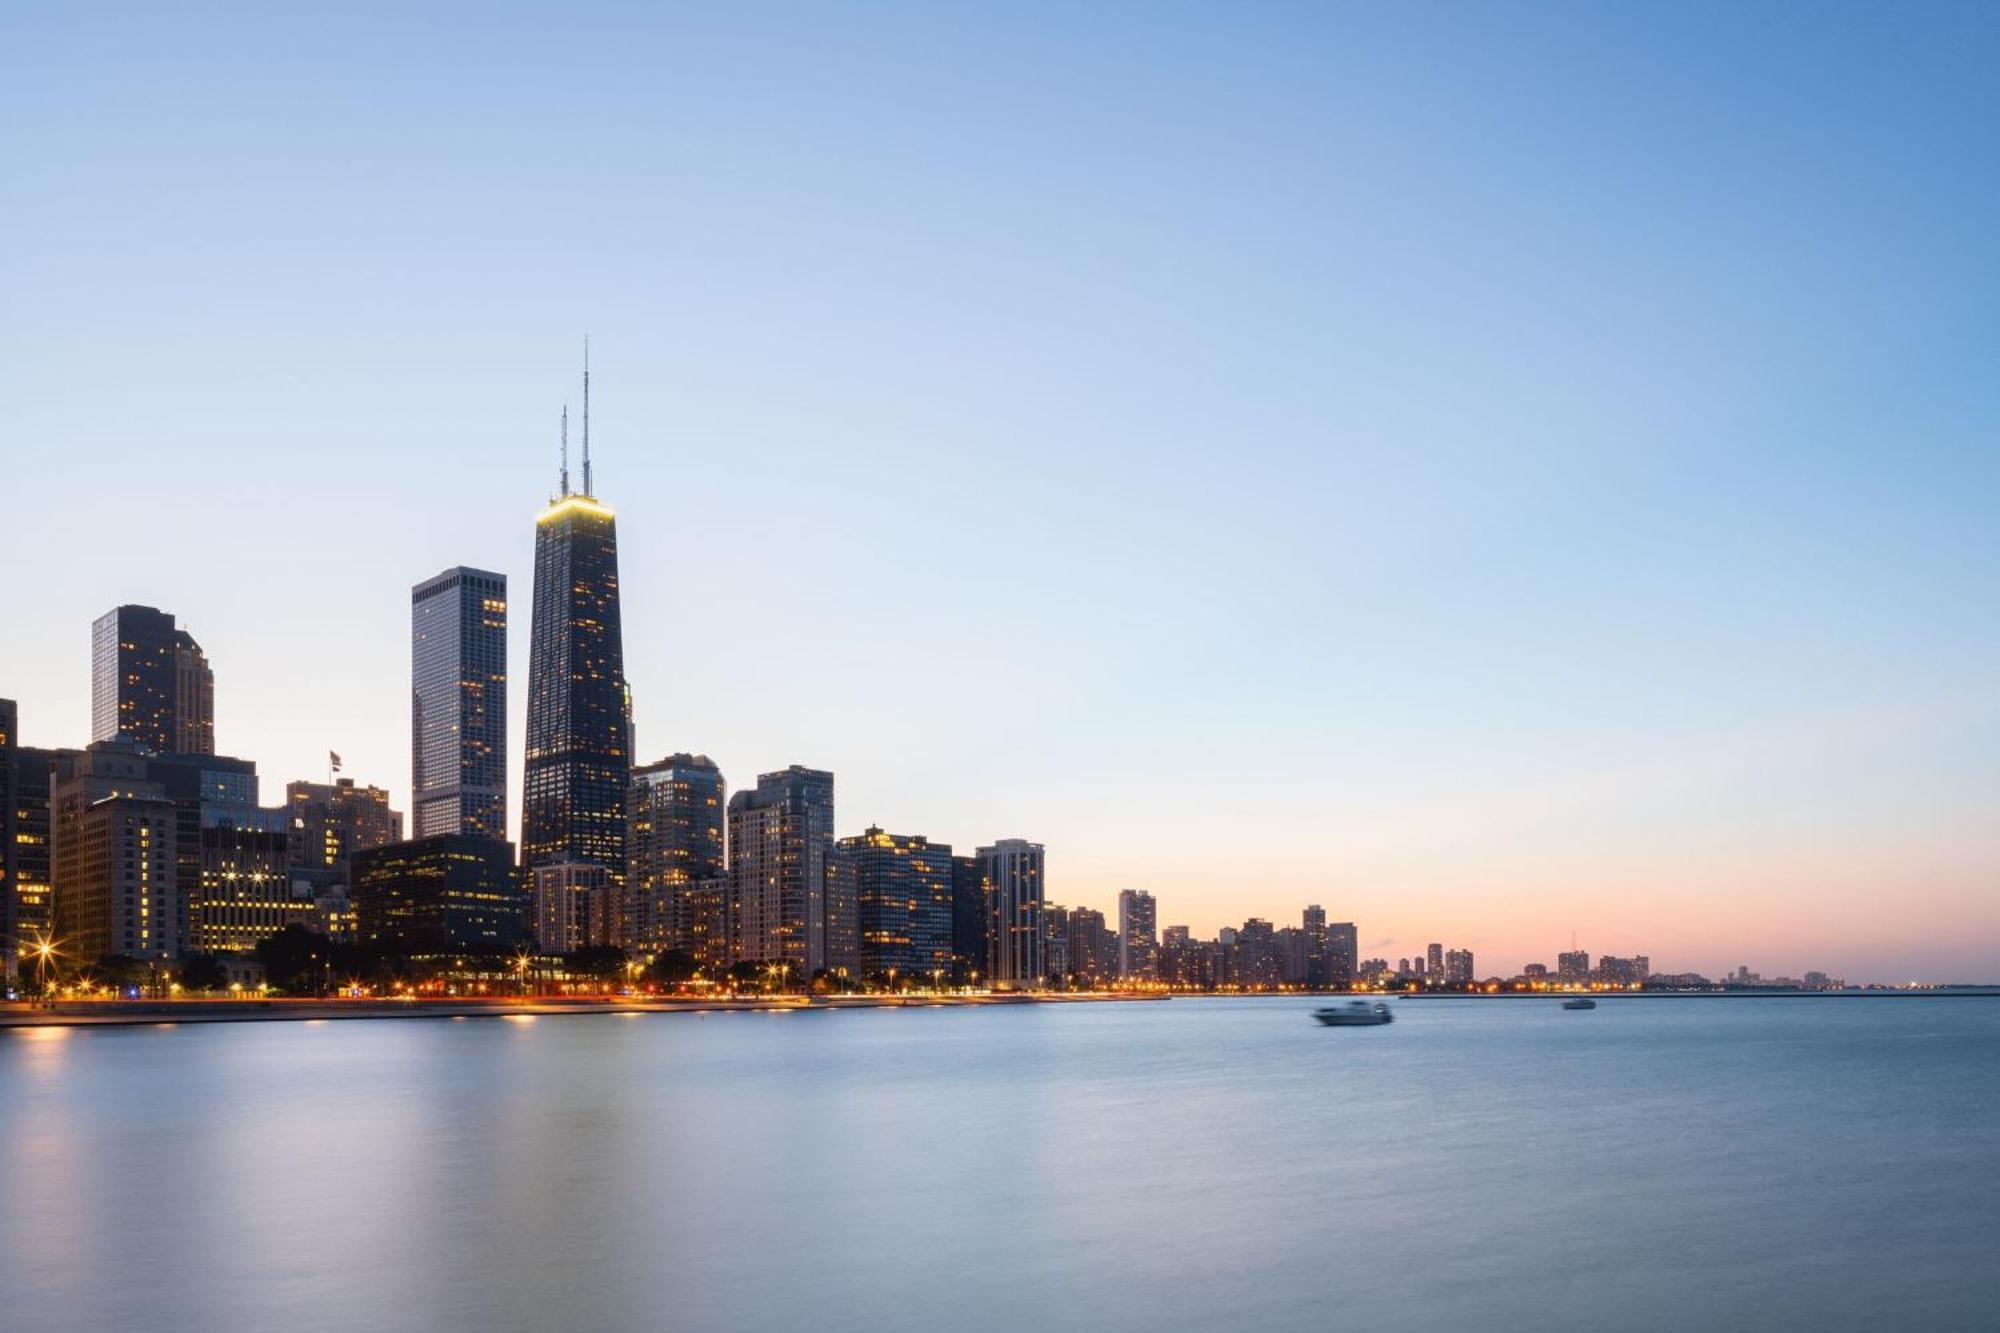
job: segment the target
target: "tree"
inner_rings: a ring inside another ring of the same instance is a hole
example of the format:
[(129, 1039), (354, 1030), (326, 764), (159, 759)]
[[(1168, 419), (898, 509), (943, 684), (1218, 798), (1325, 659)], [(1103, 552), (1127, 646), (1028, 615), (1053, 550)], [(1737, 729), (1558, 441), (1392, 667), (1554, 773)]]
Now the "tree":
[(179, 970), (179, 983), (183, 989), (191, 991), (210, 991), (224, 989), (228, 983), (227, 973), (221, 959), (212, 954), (190, 954), (182, 958)]
[(627, 959), (623, 950), (614, 946), (590, 946), (565, 955), (565, 966), (570, 972), (585, 975), (600, 981), (616, 981), (623, 976)]
[(655, 956), (648, 970), (648, 979), (663, 985), (676, 985), (690, 980), (700, 968), (696, 959), (684, 950), (669, 949)]
[(292, 924), (275, 934), (258, 941), (253, 952), (257, 961), (263, 965), (267, 983), (274, 988), (290, 993), (321, 993), (326, 986), (333, 964), (332, 947), (326, 937), (297, 924)]

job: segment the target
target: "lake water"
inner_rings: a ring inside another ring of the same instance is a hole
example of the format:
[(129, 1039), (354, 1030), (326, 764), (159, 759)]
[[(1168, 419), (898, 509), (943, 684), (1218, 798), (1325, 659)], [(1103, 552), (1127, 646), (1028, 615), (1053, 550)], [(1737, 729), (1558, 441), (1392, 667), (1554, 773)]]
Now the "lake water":
[(1387, 1029), (1320, 1029), (1301, 1000), (1186, 1000), (1163, 1003), (798, 1013), (260, 1024), (0, 1033), (0, 1326), (12, 1330), (879, 1330), (1448, 1328), (1569, 1330), (2000, 1328), (2000, 999), (1616, 1001), (1579, 1015), (1545, 1002), (1407, 1002)]

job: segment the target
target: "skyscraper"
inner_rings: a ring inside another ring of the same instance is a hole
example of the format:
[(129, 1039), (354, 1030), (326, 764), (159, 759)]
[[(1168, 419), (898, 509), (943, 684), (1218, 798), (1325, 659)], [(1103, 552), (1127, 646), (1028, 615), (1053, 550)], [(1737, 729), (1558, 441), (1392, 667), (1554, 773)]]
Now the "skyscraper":
[(159, 753), (213, 754), (213, 674), (197, 641), (176, 626), (173, 616), (151, 607), (125, 604), (96, 619), (92, 628), (92, 741), (125, 739), (142, 748)]
[(18, 905), (16, 887), (18, 880), (18, 847), (17, 840), (18, 802), (15, 761), (17, 706), (13, 700), (0, 699), (0, 980), (16, 975), (19, 942)]
[(626, 875), (626, 804), (631, 773), (630, 704), (623, 664), (615, 515), (593, 495), (589, 446), (589, 375), (586, 361), (584, 392), (583, 489), (570, 492), (566, 440), (560, 492), (537, 520), (522, 826), (522, 862), (527, 868), (558, 861), (585, 861), (605, 866), (621, 889)]
[(1312, 904), (1303, 908), (1301, 926), (1307, 940), (1306, 981), (1309, 986), (1325, 986), (1327, 977), (1326, 954), (1327, 936), (1325, 911), (1320, 905)]
[(1045, 976), (1044, 928), (1041, 920), (1045, 885), (1045, 855), (1043, 845), (1020, 839), (1003, 839), (988, 847), (976, 849), (988, 890), (990, 954), (987, 972), (996, 988), (1027, 988), (1041, 985)]
[(1149, 892), (1126, 889), (1119, 894), (1119, 974), (1122, 979), (1153, 979), (1156, 974), (1157, 937), (1155, 900)]
[(506, 839), (507, 687), (507, 592), (504, 574), (456, 566), (418, 584), (412, 590), (412, 691), (413, 837), (420, 838), (456, 833)]
[(634, 769), (629, 800), (626, 946), (656, 952), (675, 948), (695, 955), (698, 914), (694, 899), (697, 885), (725, 874), (726, 787), (722, 773), (708, 756), (680, 753)]
[(858, 969), (864, 977), (893, 972), (907, 977), (941, 977), (952, 965), (952, 857), (949, 845), (933, 844), (920, 835), (893, 835), (873, 826), (860, 835), (839, 840), (838, 853), (854, 878), (858, 921)]
[[(853, 919), (829, 919), (827, 886), (834, 839), (834, 778), (832, 773), (794, 765), (784, 770), (760, 775), (755, 790), (737, 792), (728, 802), (730, 874), (736, 911), (734, 957), (739, 961), (789, 964), (803, 980), (830, 966), (829, 924), (835, 935), (854, 930)], [(830, 950), (835, 955), (852, 950), (837, 939)]]

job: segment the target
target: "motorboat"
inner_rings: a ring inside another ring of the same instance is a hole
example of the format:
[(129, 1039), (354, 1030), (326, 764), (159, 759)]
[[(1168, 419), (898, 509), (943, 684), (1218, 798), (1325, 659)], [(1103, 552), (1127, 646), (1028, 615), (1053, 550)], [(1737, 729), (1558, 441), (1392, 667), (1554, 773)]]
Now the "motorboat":
[(1566, 1010), (1591, 1010), (1597, 1007), (1596, 1000), (1583, 996), (1577, 996), (1563, 1000), (1561, 1007)]
[(1313, 1016), (1319, 1023), (1329, 1026), (1364, 1026), (1389, 1024), (1394, 1018), (1387, 1004), (1353, 1000), (1342, 1004), (1326, 1006), (1313, 1011)]

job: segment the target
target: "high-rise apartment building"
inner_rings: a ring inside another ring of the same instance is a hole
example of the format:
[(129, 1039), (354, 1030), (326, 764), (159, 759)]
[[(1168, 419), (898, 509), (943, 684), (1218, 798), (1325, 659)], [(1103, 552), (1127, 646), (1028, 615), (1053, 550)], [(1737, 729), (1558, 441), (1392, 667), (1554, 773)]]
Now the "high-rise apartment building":
[(1444, 959), (1445, 973), (1446, 984), (1470, 984), (1474, 979), (1474, 956), (1470, 950), (1454, 949), (1447, 951)]
[(1591, 965), (1589, 952), (1582, 950), (1559, 952), (1557, 969), (1559, 982), (1566, 984), (1582, 984), (1590, 979)]
[(507, 588), (504, 574), (456, 566), (418, 584), (412, 589), (412, 813), (415, 838), (461, 833), (505, 840), (507, 808)]
[(802, 981), (834, 965), (828, 960), (854, 956), (855, 917), (829, 910), (828, 881), (834, 841), (834, 779), (832, 773), (794, 765), (784, 770), (760, 775), (755, 790), (739, 791), (728, 800), (730, 867), (735, 916), (735, 960), (790, 965)]
[(1118, 974), (1124, 980), (1152, 980), (1156, 975), (1157, 940), (1155, 899), (1149, 892), (1126, 889), (1119, 893)]
[(16, 891), (18, 857), (16, 835), (18, 812), (15, 771), (17, 704), (12, 700), (0, 699), (0, 980), (16, 976), (19, 932)]
[(872, 826), (861, 835), (840, 839), (836, 852), (853, 878), (858, 918), (858, 970), (862, 976), (896, 975), (939, 980), (950, 972), (952, 956), (953, 859), (949, 845), (933, 844), (921, 835), (894, 835)]
[(627, 947), (653, 952), (677, 949), (696, 955), (694, 886), (725, 874), (726, 786), (718, 766), (706, 756), (681, 753), (634, 769), (628, 800), (626, 900), (629, 915), (624, 930)]
[(590, 946), (621, 945), (622, 922), (617, 921), (619, 904), (607, 868), (589, 862), (554, 862), (530, 870), (532, 924), (538, 946), (543, 953), (567, 954)]
[(92, 741), (123, 740), (157, 753), (209, 754), (214, 752), (213, 675), (199, 644), (176, 624), (173, 616), (151, 607), (126, 604), (99, 617), (92, 626)]
[(1444, 946), (1440, 943), (1430, 943), (1426, 949), (1426, 963), (1425, 974), (1433, 986), (1444, 979)]
[(1042, 911), (1045, 887), (1045, 853), (1043, 845), (1020, 839), (1007, 839), (976, 849), (987, 888), (990, 948), (987, 972), (994, 986), (1002, 988), (1031, 988), (1042, 984), (1046, 974)]

